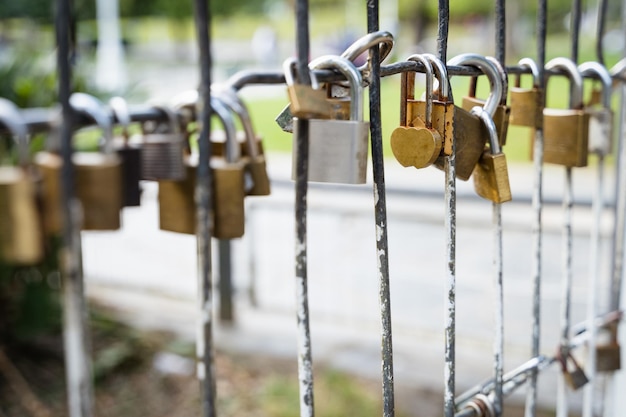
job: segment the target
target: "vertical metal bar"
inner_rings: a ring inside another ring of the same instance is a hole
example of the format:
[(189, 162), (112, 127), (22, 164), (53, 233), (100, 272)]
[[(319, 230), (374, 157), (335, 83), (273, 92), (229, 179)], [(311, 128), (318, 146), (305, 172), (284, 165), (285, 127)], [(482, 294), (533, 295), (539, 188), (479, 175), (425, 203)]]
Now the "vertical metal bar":
[(219, 239), (218, 243), (219, 261), (219, 294), (220, 298), (219, 309), (219, 316), (220, 320), (226, 323), (232, 323), (234, 318), (232, 300), (233, 293), (232, 282), (232, 269), (231, 246), (231, 241), (228, 239)]
[(604, 32), (605, 30), (606, 16), (608, 9), (608, 0), (598, 0), (598, 15), (597, 26), (596, 49), (596, 59), (600, 64), (605, 65), (603, 43)]
[[(543, 134), (543, 125), (541, 124), (535, 131), (535, 138), (533, 146), (534, 164), (534, 185), (532, 199), (533, 220), (532, 227), (532, 292), (533, 296), (532, 307), (533, 314), (532, 323), (531, 357), (537, 357), (540, 353), (541, 319), (541, 285), (542, 271), (541, 267), (542, 257), (542, 215), (543, 193), (543, 149), (544, 145)], [(541, 99), (537, 104), (540, 108), (537, 114), (543, 114), (543, 108), (545, 104), (545, 80), (544, 75), (547, 20), (547, 0), (539, 0), (537, 15), (537, 66), (539, 70), (539, 80), (535, 80), (535, 84), (538, 85)], [(525, 417), (535, 417), (537, 405), (537, 381), (538, 373), (537, 369), (532, 369), (527, 392), (525, 408)]]
[[(395, 413), (393, 358), (391, 308), (391, 300), (390, 296), (387, 227), (386, 196), (382, 139), (380, 88), (380, 58), (378, 45), (370, 49), (371, 76), (370, 80), (369, 91), (370, 125), (374, 188), (374, 204), (377, 242), (376, 241), (382, 333), (382, 377), (383, 417), (393, 417)], [(379, 30), (379, 0), (367, 0), (367, 24), (368, 32), (371, 33)]]
[(57, 60), (59, 99), (62, 109), (62, 120), (60, 130), (62, 163), (61, 184), (63, 219), (63, 243), (61, 267), (64, 279), (62, 292), (63, 304), (63, 333), (65, 349), (66, 375), (69, 417), (85, 417), (93, 415), (93, 391), (91, 373), (91, 365), (88, 354), (89, 349), (87, 325), (88, 317), (84, 292), (80, 228), (82, 219), (80, 206), (74, 194), (74, 169), (72, 161), (72, 134), (74, 122), (74, 113), (69, 102), (71, 91), (71, 67), (70, 62), (72, 55), (70, 26), (71, 28), (71, 0), (58, 0), (55, 24), (57, 40)]
[(198, 281), (199, 311), (198, 335), (197, 339), (198, 375), (200, 385), (201, 411), (203, 417), (213, 417), (217, 416), (216, 405), (216, 388), (214, 362), (212, 324), (213, 324), (212, 271), (211, 249), (212, 221), (211, 211), (213, 195), (212, 182), (212, 171), (209, 166), (211, 154), (210, 138), (212, 113), (210, 88), (211, 84), (211, 69), (212, 65), (210, 27), (211, 17), (209, 0), (194, 0), (195, 22), (198, 43), (200, 80), (199, 95), (200, 134), (198, 139), (199, 155), (196, 184), (197, 226), (196, 232), (198, 263)]
[[(300, 417), (314, 417), (314, 396), (312, 352), (309, 319), (308, 295), (307, 234), (307, 202), (308, 180), (309, 130), (309, 120), (299, 118), (296, 122), (298, 126), (298, 134), (296, 138), (298, 149), (296, 160), (295, 220), (296, 226), (295, 270), (296, 277), (298, 357), (299, 391), (300, 399)], [(308, 0), (296, 0), (295, 9), (296, 31), (296, 49), (298, 61), (298, 72), (299, 82), (303, 84), (311, 84), (308, 66), (309, 52), (309, 5)]]
[[(445, 185), (445, 194), (444, 198), (445, 210), (444, 224), (446, 239), (446, 254), (444, 316), (444, 333), (445, 337), (444, 356), (444, 398), (443, 411), (444, 417), (454, 417), (456, 410), (455, 402), (456, 358), (455, 351), (456, 343), (456, 169), (456, 141), (452, 142), (452, 155), (444, 157)], [(443, 63), (447, 62), (447, 51), (449, 20), (449, 0), (439, 0), (438, 7), (438, 29), (437, 46), (439, 58)], [(448, 100), (453, 100), (451, 90)]]

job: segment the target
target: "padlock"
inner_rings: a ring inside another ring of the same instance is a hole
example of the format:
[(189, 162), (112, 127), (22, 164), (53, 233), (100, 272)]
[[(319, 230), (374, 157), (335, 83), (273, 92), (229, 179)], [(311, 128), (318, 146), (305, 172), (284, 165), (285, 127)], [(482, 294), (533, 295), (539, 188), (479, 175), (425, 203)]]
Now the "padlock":
[[(419, 55), (411, 55), (407, 60), (422, 63), (425, 69), (426, 82), (425, 105), (424, 119), (419, 118), (410, 120), (407, 124), (407, 117), (409, 102), (408, 98), (415, 95), (407, 91), (409, 87), (413, 90), (415, 78), (415, 72), (406, 72), (402, 73), (401, 108), (401, 125), (392, 132), (390, 139), (391, 149), (396, 159), (404, 167), (412, 166), (419, 169), (429, 166), (439, 157), (442, 147), (442, 138), (439, 132), (433, 128), (432, 118), (433, 114), (433, 69), (429, 60)], [(404, 121), (402, 116), (404, 113)]]
[(284, 62), (283, 66), (290, 104), (289, 108), (292, 116), (305, 119), (326, 119), (330, 117), (330, 111), (328, 102), (326, 99), (326, 92), (319, 88), (316, 77), (312, 71), (309, 71), (312, 85), (296, 83), (294, 77), (297, 61), (293, 56)]
[(484, 151), (473, 173), (475, 191), (479, 196), (498, 204), (512, 200), (509, 181), (507, 164), (505, 155), (501, 151), (495, 125), (488, 112), (481, 107), (477, 106), (472, 108), (471, 113), (479, 117), (486, 127), (490, 135), (489, 139), (490, 146), (489, 150)]
[(141, 192), (140, 182), (141, 176), (141, 147), (129, 144), (129, 133), (128, 128), (131, 122), (131, 119), (126, 100), (121, 97), (114, 97), (110, 99), (109, 104), (115, 117), (122, 128), (122, 136), (113, 138), (113, 143), (115, 150), (121, 161), (122, 177), (122, 203), (123, 207), (140, 206)]
[[(462, 108), (454, 106), (453, 128), (456, 151), (456, 177), (465, 181), (469, 179), (485, 148), (486, 143), (489, 137), (489, 133), (486, 127), (477, 116)], [(467, 53), (452, 58), (447, 65), (451, 66), (462, 65), (468, 65), (475, 66), (488, 76), (492, 89), (483, 107), (490, 114), (495, 112), (502, 94), (502, 79), (493, 63), (483, 56), (477, 54)], [(436, 167), (443, 170), (445, 165), (444, 157), (440, 157), (434, 162)]]
[[(225, 157), (211, 157), (210, 164), (213, 174), (213, 202), (212, 234), (214, 238), (229, 239), (241, 237), (244, 233), (244, 177), (245, 163), (240, 157), (240, 149), (236, 139), (235, 126), (230, 112), (217, 97), (211, 97), (211, 103), (212, 111), (217, 115), (223, 125), (227, 140)], [(161, 230), (190, 234), (196, 234), (197, 222), (195, 196), (197, 161), (197, 153), (188, 157), (185, 164), (187, 175), (185, 179), (180, 181), (168, 180), (159, 180), (159, 221)]]
[(226, 89), (219, 92), (219, 97), (226, 106), (238, 116), (244, 131), (245, 141), (244, 151), (241, 153), (245, 156), (246, 172), (251, 176), (251, 186), (246, 189), (246, 194), (256, 196), (270, 195), (270, 182), (266, 167), (266, 159), (258, 145), (260, 141), (257, 139), (248, 110), (243, 102), (233, 89)]
[(37, 183), (34, 172), (29, 160), (28, 131), (25, 123), (15, 104), (0, 97), (0, 123), (10, 131), (16, 145), (18, 165), (2, 165), (4, 156), (0, 154), (0, 261), (14, 265), (32, 265), (41, 261), (44, 255), (42, 225), (38, 210), (37, 191)]
[(162, 111), (167, 115), (168, 123), (164, 124), (157, 123), (154, 131), (150, 132), (144, 131), (142, 145), (141, 159), (142, 175), (142, 179), (149, 180), (159, 180), (163, 179), (172, 180), (181, 180), (185, 178), (186, 173), (184, 161), (184, 154), (188, 146), (186, 135), (181, 130), (179, 121), (177, 116), (168, 106), (153, 106), (158, 110)]
[(557, 358), (561, 365), (561, 369), (566, 383), (573, 390), (578, 390), (588, 383), (589, 381), (584, 371), (569, 351), (563, 358), (563, 353), (559, 352)]
[[(498, 134), (499, 141), (501, 146), (506, 145), (506, 138), (508, 131), (510, 109), (506, 104), (506, 100), (508, 92), (508, 84), (506, 72), (503, 69), (499, 62), (494, 57), (484, 57), (491, 62), (498, 72), (502, 85), (502, 94), (499, 98), (499, 103), (492, 118), (493, 118)], [(467, 96), (464, 97), (462, 103), (462, 108), (469, 112), (474, 106), (484, 106), (485, 100), (476, 98), (476, 90), (478, 77), (471, 77), (470, 90)]]
[[(593, 104), (593, 96), (591, 102), (583, 108), (589, 116), (588, 148), (589, 152), (605, 156), (609, 155), (612, 151), (613, 125), (613, 112), (611, 108), (612, 78), (606, 67), (597, 62), (584, 62), (577, 67), (582, 77), (595, 77), (599, 78), (602, 85), (601, 93), (602, 91), (601, 101), (598, 106)], [(593, 91), (598, 91), (594, 87)]]
[(533, 82), (532, 88), (521, 88), (521, 74), (518, 74), (515, 79), (515, 86), (510, 88), (510, 115), (509, 124), (514, 125), (535, 128), (541, 128), (543, 121), (541, 109), (543, 108), (543, 95), (541, 91), (541, 82), (539, 69), (535, 61), (530, 58), (523, 58), (518, 63), (518, 67), (528, 69), (531, 71)]
[[(309, 181), (351, 184), (362, 184), (366, 182), (369, 129), (369, 123), (363, 120), (363, 107), (362, 80), (361, 75), (352, 63), (346, 59), (338, 56), (322, 56), (311, 62), (311, 68), (316, 69), (338, 69), (350, 81), (350, 120), (331, 120), (313, 119), (309, 120), (309, 162), (308, 177)], [(298, 141), (294, 140), (292, 164), (292, 180), (296, 177), (296, 164), (298, 149)], [(294, 123), (294, 139), (298, 136), (297, 127), (299, 123)]]
[(583, 167), (588, 165), (588, 149), (589, 115), (583, 109), (583, 81), (575, 63), (566, 57), (558, 57), (549, 61), (544, 68), (548, 71), (559, 70), (565, 72), (571, 82), (570, 95), (570, 105), (568, 109), (544, 108), (544, 162), (573, 167)]
[(618, 341), (618, 324), (613, 322), (608, 325), (603, 330), (608, 333), (609, 340), (604, 342), (598, 342), (596, 345), (596, 371), (601, 372), (613, 372), (621, 369), (621, 347)]

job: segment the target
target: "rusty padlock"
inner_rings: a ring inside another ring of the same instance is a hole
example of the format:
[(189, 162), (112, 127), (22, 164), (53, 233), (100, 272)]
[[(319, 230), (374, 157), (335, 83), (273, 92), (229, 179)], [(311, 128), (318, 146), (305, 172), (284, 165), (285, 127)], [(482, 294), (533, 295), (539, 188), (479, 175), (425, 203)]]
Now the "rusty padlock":
[(153, 131), (146, 131), (144, 126), (141, 157), (142, 179), (147, 180), (181, 180), (185, 178), (186, 173), (184, 161), (185, 150), (188, 149), (187, 136), (181, 130), (178, 116), (167, 106), (160, 105), (152, 107), (166, 114), (168, 122), (164, 124), (162, 123), (156, 123)]
[(609, 324), (603, 329), (608, 335), (608, 341), (600, 342), (596, 344), (596, 370), (599, 372), (613, 372), (621, 369), (621, 347), (618, 341), (618, 323), (613, 322)]
[(115, 150), (121, 161), (122, 171), (122, 203), (123, 207), (140, 206), (141, 190), (140, 184), (141, 176), (141, 147), (129, 144), (129, 127), (131, 119), (126, 100), (121, 97), (114, 97), (109, 100), (109, 104), (115, 117), (122, 128), (122, 135), (114, 138), (113, 143)]
[[(212, 235), (217, 238), (224, 239), (240, 238), (244, 233), (244, 177), (245, 163), (241, 158), (239, 145), (236, 140), (236, 133), (234, 121), (230, 112), (217, 97), (211, 97), (211, 103), (212, 111), (217, 115), (223, 125), (227, 140), (225, 157), (211, 157), (210, 164), (213, 174), (213, 202)], [(196, 175), (198, 160), (196, 154), (188, 157), (185, 163), (186, 171), (186, 178), (180, 181), (168, 180), (159, 180), (159, 218), (161, 230), (190, 234), (196, 234), (197, 221), (195, 197)]]
[(543, 105), (543, 95), (541, 89), (540, 71), (535, 61), (530, 58), (523, 58), (518, 63), (518, 67), (530, 70), (533, 81), (532, 88), (521, 88), (521, 74), (518, 74), (515, 79), (515, 84), (510, 90), (510, 116), (509, 123), (513, 125), (529, 127), (536, 129), (541, 127), (543, 123), (542, 111)]
[(325, 90), (321, 89), (313, 72), (309, 71), (312, 85), (296, 83), (294, 77), (297, 64), (297, 59), (290, 57), (283, 64), (288, 95), (290, 103), (289, 109), (293, 117), (305, 119), (325, 119), (330, 117), (330, 110), (328, 101), (326, 99), (326, 94)]
[[(496, 126), (500, 145), (503, 146), (506, 144), (506, 139), (508, 131), (510, 108), (506, 105), (506, 101), (508, 93), (508, 82), (506, 73), (498, 61), (494, 57), (487, 56), (486, 59), (493, 64), (499, 75), (502, 85), (502, 95), (498, 98), (499, 102), (495, 112), (492, 117)], [(484, 107), (485, 101), (476, 97), (476, 90), (478, 77), (471, 77), (470, 90), (467, 96), (464, 97), (462, 101), (462, 108), (470, 112), (473, 107), (477, 106)]]
[(489, 149), (484, 151), (473, 173), (475, 191), (479, 196), (498, 204), (510, 201), (512, 199), (509, 181), (507, 164), (505, 155), (502, 153), (498, 139), (496, 128), (490, 114), (482, 107), (477, 106), (471, 109), (471, 113), (479, 117), (486, 127), (489, 132), (489, 141), (490, 145)]
[(605, 156), (609, 155), (612, 151), (613, 133), (613, 112), (611, 108), (612, 79), (611, 75), (603, 65), (597, 62), (584, 62), (577, 67), (582, 77), (599, 77), (602, 86), (601, 91), (602, 95), (599, 105), (592, 105), (593, 99), (584, 109), (589, 116), (589, 124), (588, 147), (589, 152)]
[[(483, 153), (489, 134), (486, 127), (477, 116), (462, 108), (454, 106), (453, 128), (456, 151), (456, 177), (465, 181), (469, 179)], [(453, 58), (446, 64), (450, 66), (463, 65), (475, 66), (488, 76), (492, 89), (483, 107), (490, 114), (495, 111), (502, 96), (502, 79), (496, 67), (485, 57), (477, 54), (467, 53)], [(444, 170), (444, 159), (440, 158), (434, 163), (437, 168)]]
[(561, 70), (567, 75), (571, 83), (569, 108), (565, 109), (544, 108), (544, 162), (562, 165), (568, 167), (583, 167), (588, 165), (588, 149), (589, 115), (583, 109), (583, 83), (582, 78), (575, 63), (566, 57), (559, 57), (551, 60), (545, 66), (545, 70)]
[(566, 384), (573, 390), (577, 390), (581, 388), (589, 382), (588, 378), (583, 370), (569, 351), (568, 351), (566, 355), (559, 351), (557, 358), (561, 365), (561, 370)]
[(10, 101), (0, 97), (0, 123), (8, 129), (16, 145), (17, 164), (3, 165), (3, 161), (11, 158), (0, 154), (0, 261), (14, 265), (32, 265), (41, 261), (44, 255), (42, 226), (38, 208), (37, 193), (37, 183), (35, 174), (29, 160), (28, 132), (27, 127), (17, 107)]
[(391, 148), (395, 158), (404, 167), (412, 166), (419, 169), (431, 165), (440, 155), (443, 143), (441, 135), (433, 126), (432, 120), (433, 114), (433, 69), (429, 60), (419, 55), (411, 55), (407, 60), (421, 63), (425, 67), (426, 87), (424, 109), (424, 119), (416, 118), (409, 121), (407, 116), (409, 112), (407, 107), (417, 101), (408, 97), (414, 97), (414, 92), (408, 92), (409, 87), (412, 91), (415, 83), (415, 72), (411, 71), (402, 73), (401, 96), (401, 125), (392, 132), (390, 139)]

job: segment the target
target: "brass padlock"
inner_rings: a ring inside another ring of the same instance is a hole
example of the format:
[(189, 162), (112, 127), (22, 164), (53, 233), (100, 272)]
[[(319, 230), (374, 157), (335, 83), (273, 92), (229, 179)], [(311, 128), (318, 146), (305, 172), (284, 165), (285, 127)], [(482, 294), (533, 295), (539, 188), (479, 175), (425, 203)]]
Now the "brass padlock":
[[(224, 239), (240, 238), (244, 233), (244, 175), (245, 163), (240, 157), (240, 149), (236, 139), (236, 132), (234, 122), (229, 111), (217, 97), (211, 97), (211, 103), (212, 111), (217, 115), (224, 127), (227, 139), (225, 157), (212, 157), (210, 163), (213, 174), (213, 201), (212, 235), (217, 238)], [(183, 181), (163, 180), (159, 181), (159, 218), (161, 230), (190, 234), (195, 234), (197, 223), (195, 196), (197, 162), (197, 154), (188, 156), (185, 165), (187, 172), (187, 176)]]
[[(589, 152), (605, 156), (609, 155), (612, 151), (613, 133), (613, 112), (611, 108), (612, 79), (611, 75), (603, 65), (597, 62), (585, 62), (578, 66), (581, 76), (586, 77), (595, 77), (599, 78), (602, 85), (602, 96), (599, 105), (593, 105), (593, 96), (591, 101), (584, 109), (589, 116), (589, 124), (588, 147)], [(591, 91), (598, 91), (595, 88)]]
[(476, 106), (471, 111), (471, 113), (477, 115), (485, 125), (490, 135), (490, 149), (484, 151), (473, 173), (475, 191), (479, 196), (498, 204), (512, 200), (509, 181), (507, 164), (505, 155), (501, 151), (496, 130), (495, 124), (488, 113), (482, 107)]
[(142, 179), (149, 180), (159, 180), (163, 179), (174, 180), (181, 180), (185, 178), (186, 173), (184, 161), (185, 152), (189, 145), (187, 142), (187, 137), (181, 130), (179, 121), (177, 116), (168, 106), (153, 106), (158, 110), (162, 111), (167, 115), (168, 123), (164, 124), (157, 123), (153, 131), (149, 132), (144, 131), (143, 136), (141, 157)]
[(414, 97), (414, 92), (409, 93), (408, 89), (414, 90), (415, 72), (406, 72), (402, 73), (401, 100), (401, 125), (392, 132), (390, 139), (391, 149), (396, 159), (404, 167), (412, 166), (419, 169), (431, 165), (440, 155), (443, 143), (441, 135), (433, 126), (432, 120), (433, 112), (433, 69), (429, 60), (419, 55), (411, 55), (407, 60), (419, 62), (425, 67), (426, 85), (424, 119), (416, 118), (408, 121), (406, 115), (410, 112), (406, 109), (414, 99), (410, 101), (409, 97)]
[(575, 63), (566, 57), (559, 57), (551, 60), (545, 66), (545, 70), (561, 70), (567, 75), (571, 83), (570, 94), (570, 105), (568, 109), (562, 109), (544, 108), (544, 162), (573, 167), (583, 167), (588, 165), (588, 147), (589, 115), (583, 109), (583, 81)]
[(114, 97), (110, 99), (109, 104), (115, 117), (122, 128), (122, 136), (113, 138), (113, 143), (115, 150), (121, 161), (122, 177), (122, 203), (123, 207), (140, 206), (141, 190), (140, 184), (141, 176), (141, 147), (129, 144), (129, 132), (128, 128), (131, 122), (131, 119), (126, 100), (121, 97)]
[(609, 340), (601, 343), (600, 342), (596, 344), (596, 371), (601, 372), (613, 372), (621, 369), (621, 347), (618, 341), (618, 323), (611, 323), (603, 329), (608, 333)]
[(246, 187), (246, 194), (256, 196), (270, 195), (270, 182), (266, 167), (266, 159), (259, 146), (259, 141), (255, 133), (248, 110), (243, 102), (233, 89), (229, 89), (220, 91), (219, 97), (226, 106), (238, 116), (244, 131), (245, 140), (243, 154), (245, 158), (246, 170), (251, 179), (251, 183), (250, 187)]
[[(477, 116), (459, 107), (454, 106), (453, 127), (456, 155), (456, 177), (465, 181), (469, 179), (475, 167), (482, 155), (489, 136), (487, 129)], [(488, 76), (492, 89), (483, 107), (490, 114), (495, 112), (502, 94), (502, 79), (493, 63), (482, 55), (467, 53), (453, 58), (446, 64), (450, 66), (461, 65), (468, 65), (475, 66)], [(443, 157), (436, 159), (434, 166), (443, 170), (445, 162)]]
[(10, 101), (0, 97), (0, 124), (4, 125), (11, 133), (16, 145), (18, 165), (2, 165), (4, 160), (10, 157), (0, 154), (0, 261), (15, 265), (32, 265), (41, 261), (44, 255), (42, 225), (38, 210), (37, 189), (35, 174), (29, 160), (28, 131), (25, 123), (17, 107)]
[(319, 88), (316, 77), (312, 71), (309, 71), (311, 80), (311, 85), (295, 83), (294, 76), (298, 60), (293, 57), (286, 60), (283, 65), (288, 95), (290, 102), (289, 108), (292, 116), (305, 119), (326, 119), (330, 117), (329, 103), (326, 99), (326, 92)]
[[(484, 57), (491, 62), (498, 72), (502, 85), (502, 92), (500, 97), (498, 97), (499, 101), (498, 105), (492, 118), (496, 126), (500, 145), (503, 146), (506, 144), (506, 139), (508, 131), (510, 108), (506, 105), (506, 101), (508, 93), (508, 84), (506, 72), (503, 69), (499, 62), (493, 57), (488, 56)], [(469, 112), (474, 106), (484, 106), (486, 100), (478, 99), (476, 96), (476, 90), (478, 77), (471, 77), (470, 90), (467, 96), (464, 97), (462, 101), (462, 108)]]
[(557, 354), (557, 358), (561, 364), (561, 368), (566, 384), (573, 390), (577, 390), (581, 388), (589, 382), (589, 381), (583, 369), (579, 365), (575, 359), (569, 351), (564, 358), (562, 353)]
[(541, 86), (540, 71), (535, 61), (530, 58), (523, 58), (518, 63), (518, 67), (528, 69), (531, 71), (533, 82), (532, 88), (521, 88), (521, 74), (516, 75), (515, 86), (510, 89), (510, 116), (509, 123), (513, 125), (529, 127), (536, 129), (542, 127), (543, 119), (541, 110), (544, 106)]
[[(309, 120), (309, 152), (308, 177), (309, 181), (351, 184), (362, 184), (366, 182), (369, 135), (369, 123), (363, 120), (363, 110), (362, 77), (360, 73), (352, 63), (346, 59), (338, 56), (322, 56), (311, 62), (311, 68), (316, 69), (337, 69), (350, 81), (350, 120), (331, 120), (313, 119)], [(297, 176), (295, 170), (298, 151), (298, 141), (294, 140), (292, 159), (292, 180)], [(299, 123), (294, 123), (294, 138), (298, 135), (297, 128)]]

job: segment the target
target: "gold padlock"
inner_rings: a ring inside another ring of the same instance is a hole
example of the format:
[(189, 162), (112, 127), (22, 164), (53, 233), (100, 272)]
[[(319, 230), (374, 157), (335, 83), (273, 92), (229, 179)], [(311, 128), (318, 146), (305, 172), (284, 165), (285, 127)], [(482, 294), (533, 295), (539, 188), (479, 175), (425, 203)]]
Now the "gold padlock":
[(401, 98), (401, 125), (392, 132), (390, 142), (392, 151), (396, 159), (404, 167), (412, 166), (419, 169), (431, 165), (440, 156), (442, 147), (442, 138), (438, 130), (434, 129), (432, 121), (433, 111), (433, 69), (429, 60), (420, 55), (411, 55), (407, 60), (422, 63), (425, 69), (426, 83), (425, 112), (424, 119), (416, 118), (409, 120), (407, 116), (408, 112), (407, 107), (414, 102), (414, 91), (408, 92), (409, 87), (413, 91), (415, 78), (415, 73), (411, 71), (402, 73)]
[[(611, 108), (611, 97), (613, 80), (608, 70), (600, 63), (591, 61), (580, 64), (578, 67), (582, 77), (598, 77), (602, 85), (601, 92), (602, 94), (600, 103), (594, 104), (593, 94), (590, 101), (583, 109), (589, 116), (588, 148), (589, 152), (605, 156), (609, 155), (612, 151), (613, 135), (613, 112)], [(598, 91), (595, 87), (592, 91)]]
[(566, 383), (572, 390), (577, 390), (581, 388), (589, 382), (588, 377), (569, 351), (566, 355), (559, 351), (557, 358), (561, 365), (561, 369)]
[(476, 106), (471, 110), (472, 114), (477, 115), (485, 125), (490, 135), (490, 149), (484, 151), (473, 173), (475, 191), (479, 196), (498, 204), (510, 201), (512, 199), (509, 181), (507, 164), (505, 155), (501, 151), (497, 135), (495, 124), (488, 113), (482, 107)]
[(0, 261), (10, 264), (19, 265), (32, 265), (41, 261), (44, 255), (42, 226), (37, 203), (37, 186), (34, 172), (29, 160), (28, 133), (26, 125), (16, 106), (6, 99), (0, 98), (0, 121), (11, 133), (16, 143), (18, 165), (2, 165), (5, 156), (0, 154)]
[(571, 83), (570, 94), (570, 105), (568, 109), (562, 109), (544, 108), (544, 162), (562, 165), (568, 167), (583, 167), (588, 165), (588, 145), (589, 115), (583, 109), (583, 81), (575, 63), (566, 57), (559, 57), (553, 59), (546, 64), (546, 70), (561, 70), (567, 75)]
[[(212, 97), (211, 102), (212, 109), (223, 124), (227, 139), (225, 157), (212, 157), (210, 163), (213, 174), (213, 201), (212, 235), (217, 238), (224, 239), (240, 238), (244, 233), (244, 175), (245, 163), (240, 157), (240, 149), (236, 139), (235, 127), (232, 116), (226, 107), (216, 97)], [(190, 234), (195, 234), (197, 222), (195, 196), (197, 161), (197, 155), (191, 155), (186, 160), (186, 172), (187, 176), (183, 181), (163, 180), (159, 181), (159, 218), (161, 230)]]
[(293, 117), (305, 119), (326, 119), (330, 117), (330, 110), (325, 91), (319, 88), (316, 77), (312, 71), (309, 71), (311, 81), (311, 85), (295, 83), (294, 74), (297, 64), (297, 59), (290, 57), (283, 64), (288, 95), (290, 102), (289, 108)]
[(543, 119), (541, 109), (544, 107), (542, 90), (541, 90), (539, 69), (535, 61), (530, 58), (523, 58), (518, 63), (519, 68), (526, 68), (530, 70), (533, 78), (533, 84), (532, 88), (521, 88), (521, 75), (516, 75), (515, 86), (510, 89), (510, 116), (509, 123), (513, 125), (529, 127), (537, 129), (542, 127)]
[[(496, 126), (500, 145), (503, 146), (506, 144), (506, 139), (508, 131), (510, 109), (506, 104), (506, 100), (508, 92), (508, 85), (506, 72), (505, 72), (500, 64), (495, 58), (489, 56), (485, 58), (491, 62), (498, 72), (502, 85), (502, 94), (499, 98), (499, 103), (492, 118)], [(478, 77), (471, 77), (470, 90), (467, 96), (464, 97), (462, 101), (462, 108), (469, 112), (474, 106), (484, 106), (486, 100), (478, 99), (476, 96), (476, 90)]]

